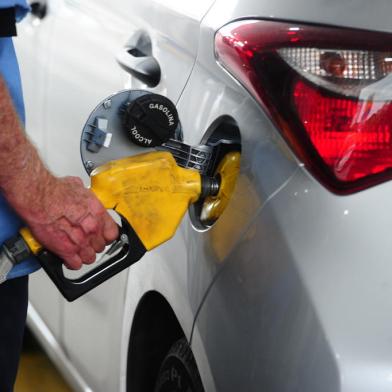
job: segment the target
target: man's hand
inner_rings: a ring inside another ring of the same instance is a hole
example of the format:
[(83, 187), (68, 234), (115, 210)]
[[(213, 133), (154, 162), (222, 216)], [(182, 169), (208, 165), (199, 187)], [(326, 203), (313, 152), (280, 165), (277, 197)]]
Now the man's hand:
[(80, 179), (72, 177), (58, 178), (52, 175), (41, 161), (36, 150), (26, 136), (22, 128), (3, 80), (0, 77), (0, 189), (10, 204), (30, 228), (34, 236), (49, 250), (61, 257), (69, 268), (79, 269), (83, 263), (89, 264), (95, 260), (95, 253), (103, 250), (105, 246), (117, 238), (118, 234), (117, 226), (93, 193), (85, 188)]
[(106, 245), (115, 240), (118, 235), (118, 229), (116, 224), (92, 192), (85, 188), (81, 180), (75, 177), (68, 177), (62, 178), (50, 177), (44, 185), (44, 193), (33, 201), (34, 205), (27, 208), (23, 207), (18, 212), (22, 215), (36, 238), (46, 248), (55, 253), (63, 259), (67, 267), (73, 269), (79, 269), (83, 263), (89, 264), (95, 261), (96, 253), (103, 251)]

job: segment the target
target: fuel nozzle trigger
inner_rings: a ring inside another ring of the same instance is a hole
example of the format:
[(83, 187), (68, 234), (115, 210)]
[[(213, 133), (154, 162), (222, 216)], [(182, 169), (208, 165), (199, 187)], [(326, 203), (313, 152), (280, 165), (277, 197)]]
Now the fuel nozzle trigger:
[(56, 255), (46, 250), (42, 250), (37, 256), (43, 268), (61, 293), (69, 301), (73, 301), (94, 288), (141, 259), (145, 253), (146, 250), (136, 233), (128, 223), (126, 219), (122, 218), (121, 221), (120, 234), (118, 238), (102, 256), (106, 260), (100, 263), (97, 267), (76, 279), (67, 278), (64, 273), (63, 261)]

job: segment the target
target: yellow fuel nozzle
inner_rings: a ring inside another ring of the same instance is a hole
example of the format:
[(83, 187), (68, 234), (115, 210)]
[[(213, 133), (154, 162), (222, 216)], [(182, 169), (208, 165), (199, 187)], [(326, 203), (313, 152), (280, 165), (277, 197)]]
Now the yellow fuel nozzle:
[(166, 241), (173, 236), (190, 204), (198, 200), (202, 192), (202, 176), (196, 171), (179, 167), (172, 155), (168, 152), (155, 151), (110, 162), (99, 167), (91, 173), (91, 188), (99, 199), (107, 209), (115, 209), (132, 227), (148, 251)]

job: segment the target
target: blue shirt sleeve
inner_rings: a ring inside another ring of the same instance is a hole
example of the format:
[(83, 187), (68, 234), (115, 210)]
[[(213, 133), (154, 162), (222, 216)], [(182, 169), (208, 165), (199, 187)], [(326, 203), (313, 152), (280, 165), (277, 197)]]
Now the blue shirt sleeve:
[(16, 9), (16, 19), (18, 23), (26, 14), (29, 10), (30, 9), (28, 4), (26, 0), (0, 0), (0, 8), (8, 8), (15, 7)]

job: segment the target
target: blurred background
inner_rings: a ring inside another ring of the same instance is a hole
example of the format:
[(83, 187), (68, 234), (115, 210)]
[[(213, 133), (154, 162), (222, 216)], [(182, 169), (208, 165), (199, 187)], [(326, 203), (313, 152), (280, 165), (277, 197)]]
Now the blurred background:
[(21, 357), (17, 379), (15, 386), (14, 392), (54, 392), (74, 392), (66, 383), (55, 367), (40, 346), (30, 331), (26, 329), (23, 346), (23, 351)]

